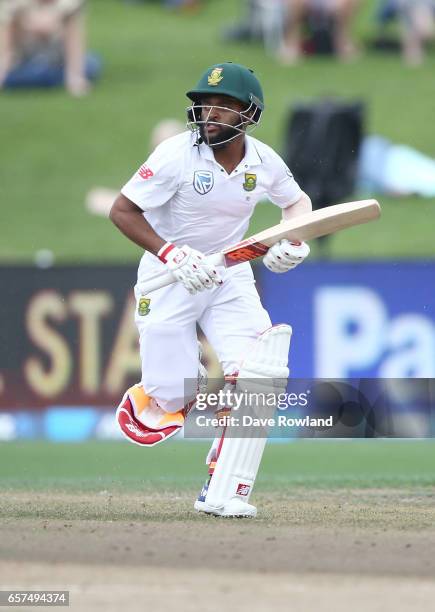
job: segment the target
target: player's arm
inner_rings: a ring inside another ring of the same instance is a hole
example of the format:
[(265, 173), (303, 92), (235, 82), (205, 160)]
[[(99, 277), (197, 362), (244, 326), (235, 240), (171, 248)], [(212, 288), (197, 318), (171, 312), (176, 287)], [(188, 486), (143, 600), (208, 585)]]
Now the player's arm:
[[(310, 254), (310, 249), (307, 243), (293, 243), (285, 239), (283, 239), (269, 249), (263, 260), (264, 265), (273, 272), (282, 273), (292, 269), (302, 262)], [(282, 209), (282, 220), (288, 220), (304, 214), (312, 212), (312, 205), (311, 200), (306, 193), (301, 192), (301, 196), (297, 201)]]
[[(289, 220), (308, 213), (312, 210), (311, 201), (308, 195), (304, 193), (294, 178), (291, 171), (280, 157), (274, 151), (269, 150), (271, 181), (268, 191), (268, 198), (282, 209), (282, 220)], [(310, 251), (309, 246), (305, 243), (292, 243), (287, 240), (281, 240), (270, 248), (262, 261), (270, 271), (280, 273), (285, 272), (295, 267), (307, 257)]]
[(300, 215), (310, 213), (312, 210), (312, 203), (310, 197), (306, 193), (302, 192), (301, 197), (294, 203), (285, 208), (282, 209), (282, 220), (287, 220), (292, 219)]
[(143, 215), (143, 210), (121, 193), (120, 193), (116, 199), (112, 207), (109, 215), (110, 219), (122, 233), (139, 246), (155, 255), (156, 255), (163, 246), (166, 241), (159, 236), (148, 222)]
[(174, 273), (178, 280), (182, 283), (189, 293), (193, 294), (207, 288), (222, 284), (221, 278), (215, 268), (208, 263), (202, 253), (186, 245), (179, 247), (166, 241), (155, 232), (143, 215), (143, 210), (120, 192), (114, 203), (109, 215), (111, 220), (123, 234), (139, 246), (157, 256)]

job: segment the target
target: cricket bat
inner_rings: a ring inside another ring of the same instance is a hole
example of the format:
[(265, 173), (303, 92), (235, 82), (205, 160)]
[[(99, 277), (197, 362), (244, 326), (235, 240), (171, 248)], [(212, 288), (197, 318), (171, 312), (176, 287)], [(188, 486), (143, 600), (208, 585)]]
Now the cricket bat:
[[(265, 255), (271, 246), (284, 239), (294, 242), (306, 241), (326, 235), (379, 218), (381, 210), (378, 202), (372, 199), (334, 205), (302, 215), (275, 225), (221, 251), (207, 256), (207, 261), (216, 266), (230, 267)], [(141, 295), (146, 295), (151, 292), (176, 282), (176, 278), (169, 270), (155, 275), (140, 284)]]

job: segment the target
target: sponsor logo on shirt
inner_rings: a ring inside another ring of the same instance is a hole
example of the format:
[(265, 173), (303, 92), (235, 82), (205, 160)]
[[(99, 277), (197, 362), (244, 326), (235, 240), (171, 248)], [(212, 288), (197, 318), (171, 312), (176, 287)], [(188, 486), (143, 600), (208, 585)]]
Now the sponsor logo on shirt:
[(257, 174), (245, 173), (245, 181), (243, 185), (244, 190), (249, 192), (254, 190), (256, 188), (257, 178)]
[(146, 316), (150, 311), (150, 305), (151, 299), (143, 297), (141, 297), (138, 302), (138, 314), (141, 316)]
[(138, 173), (139, 175), (142, 179), (147, 180), (154, 176), (154, 174), (152, 170), (145, 164), (144, 164), (139, 168)]
[(214, 183), (214, 177), (212, 171), (197, 171), (194, 173), (193, 184), (194, 188), (199, 194), (204, 195), (211, 191), (213, 187)]

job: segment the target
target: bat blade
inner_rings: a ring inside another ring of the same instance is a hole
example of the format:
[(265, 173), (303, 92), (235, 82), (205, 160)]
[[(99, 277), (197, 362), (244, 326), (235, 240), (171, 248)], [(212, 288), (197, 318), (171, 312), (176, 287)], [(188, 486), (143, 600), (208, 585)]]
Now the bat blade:
[[(305, 214), (281, 223), (256, 234), (220, 252), (207, 256), (207, 261), (216, 266), (222, 265), (229, 267), (244, 262), (253, 260), (266, 254), (269, 248), (284, 238), (294, 242), (306, 241), (326, 235), (354, 226), (373, 221), (380, 217), (381, 210), (378, 201), (370, 199), (335, 205)], [(170, 272), (159, 273), (140, 284), (140, 290), (143, 295), (173, 283), (177, 278)]]
[(269, 248), (278, 241), (285, 239), (295, 242), (302, 242), (333, 233), (337, 231), (377, 219), (380, 215), (380, 205), (376, 200), (371, 199), (335, 205), (305, 214), (279, 224), (261, 232), (223, 251), (225, 262), (227, 267), (255, 259), (266, 254)]

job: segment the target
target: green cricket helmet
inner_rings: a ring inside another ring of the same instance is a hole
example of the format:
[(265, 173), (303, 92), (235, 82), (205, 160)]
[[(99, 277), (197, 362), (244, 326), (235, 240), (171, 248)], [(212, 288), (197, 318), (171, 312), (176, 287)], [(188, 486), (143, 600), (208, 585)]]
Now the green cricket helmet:
[(259, 124), (264, 107), (264, 100), (262, 88), (257, 78), (252, 70), (242, 65), (230, 62), (216, 64), (208, 68), (201, 77), (196, 87), (185, 94), (192, 100), (193, 104), (187, 109), (188, 125), (192, 129), (201, 129), (201, 124), (207, 123), (219, 123), (201, 119), (201, 100), (207, 95), (223, 95), (231, 97), (245, 104), (246, 108), (238, 114), (241, 119), (237, 125), (220, 124), (232, 127), (238, 131), (231, 139), (235, 138), (249, 127), (253, 129)]

